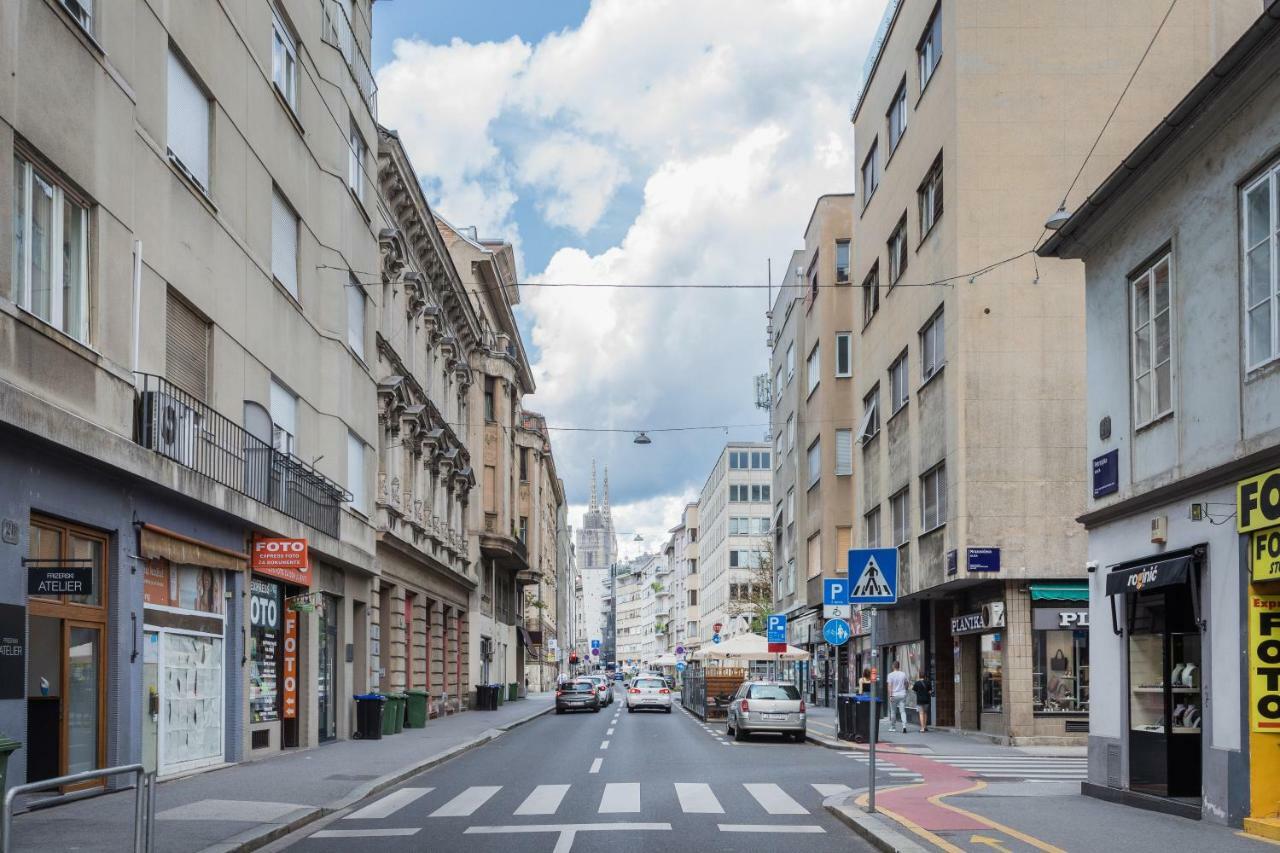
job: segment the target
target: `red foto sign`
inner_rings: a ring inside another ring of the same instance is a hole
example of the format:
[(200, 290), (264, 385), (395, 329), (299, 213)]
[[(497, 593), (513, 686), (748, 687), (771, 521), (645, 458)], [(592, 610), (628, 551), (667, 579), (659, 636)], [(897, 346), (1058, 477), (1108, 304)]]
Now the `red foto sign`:
[(285, 609), (284, 639), (284, 682), (282, 694), (283, 699), (282, 718), (293, 719), (297, 717), (298, 659), (297, 653), (298, 645), (298, 613), (291, 609)]
[(258, 538), (253, 541), (252, 560), (252, 570), (257, 573), (273, 577), (298, 586), (309, 587), (311, 583), (307, 539), (269, 538)]

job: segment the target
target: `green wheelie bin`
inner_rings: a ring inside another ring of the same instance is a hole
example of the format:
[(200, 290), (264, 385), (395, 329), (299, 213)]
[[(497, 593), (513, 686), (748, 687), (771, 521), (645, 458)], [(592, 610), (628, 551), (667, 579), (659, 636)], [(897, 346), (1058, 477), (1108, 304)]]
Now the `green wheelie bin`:
[(420, 689), (411, 689), (406, 692), (407, 697), (406, 726), (414, 728), (424, 728), (428, 717), (428, 692)]

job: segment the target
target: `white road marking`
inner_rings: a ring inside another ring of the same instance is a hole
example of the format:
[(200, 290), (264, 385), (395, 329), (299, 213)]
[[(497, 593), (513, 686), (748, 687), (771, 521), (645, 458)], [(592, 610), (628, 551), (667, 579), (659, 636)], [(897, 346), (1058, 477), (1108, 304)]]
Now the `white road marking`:
[(782, 790), (778, 785), (771, 783), (743, 783), (746, 789), (769, 814), (808, 814), (807, 810)]
[(610, 742), (609, 740), (603, 740), (600, 745), (599, 749), (603, 750), (607, 750), (609, 746)]
[(614, 734), (615, 728), (611, 727), (607, 729), (606, 734), (610, 736)]
[(313, 833), (310, 838), (356, 838), (377, 837), (412, 836), (418, 832), (420, 828), (388, 828), (386, 829), (339, 830), (323, 830)]
[(432, 813), (429, 817), (458, 817), (471, 815), (490, 798), (500, 790), (501, 786), (471, 786)]
[(430, 787), (406, 787), (393, 792), (373, 803), (350, 814), (344, 816), (344, 819), (374, 819), (385, 818), (435, 789)]
[(552, 784), (550, 785), (538, 785), (515, 811), (514, 815), (546, 815), (555, 814), (568, 791), (570, 786), (566, 784)]
[(808, 834), (826, 832), (821, 826), (813, 825), (760, 825), (738, 824), (718, 824), (719, 831), (726, 832), (751, 833), (803, 833)]
[(546, 833), (555, 832), (560, 835), (552, 853), (570, 853), (577, 832), (600, 831), (633, 831), (654, 830), (671, 831), (670, 823), (606, 823), (601, 824), (526, 825), (498, 826), (472, 826), (464, 830), (464, 834)]
[(706, 813), (723, 814), (724, 810), (712, 791), (710, 785), (703, 783), (675, 783), (676, 792), (683, 812), (688, 813)]
[(597, 813), (619, 813), (640, 812), (640, 783), (610, 783), (606, 785)]
[(818, 793), (824, 797), (836, 796), (851, 793), (851, 787), (841, 784), (812, 784), (812, 786)]
[(598, 757), (594, 759), (594, 760), (589, 771), (590, 774), (596, 774), (600, 771), (602, 763), (602, 758)]

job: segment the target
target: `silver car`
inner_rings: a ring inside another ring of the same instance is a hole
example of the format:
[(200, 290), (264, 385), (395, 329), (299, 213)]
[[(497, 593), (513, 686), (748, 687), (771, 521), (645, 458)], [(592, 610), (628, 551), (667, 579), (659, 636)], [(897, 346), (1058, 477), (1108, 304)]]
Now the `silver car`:
[(806, 738), (806, 706), (797, 688), (791, 684), (763, 681), (753, 681), (742, 684), (733, 697), (728, 709), (727, 730), (738, 741), (745, 741), (750, 734), (758, 732), (777, 732), (802, 744)]
[(599, 698), (602, 705), (611, 705), (614, 700), (614, 695), (612, 687), (612, 683), (605, 675), (594, 675), (584, 676), (593, 682), (596, 686)]

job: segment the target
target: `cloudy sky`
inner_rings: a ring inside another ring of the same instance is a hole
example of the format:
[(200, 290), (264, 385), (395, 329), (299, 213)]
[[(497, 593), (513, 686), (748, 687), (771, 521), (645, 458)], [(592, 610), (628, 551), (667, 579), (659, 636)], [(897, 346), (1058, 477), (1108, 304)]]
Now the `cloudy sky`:
[[(778, 279), (819, 194), (851, 191), (855, 169), (850, 114), (868, 47), (886, 0), (397, 0), (375, 4), (375, 58), (380, 122), (399, 131), (434, 208), (457, 225), (477, 225), (482, 235), (509, 239), (517, 248), (523, 288), (519, 316), (538, 387), (526, 405), (545, 413), (551, 426), (638, 429), (713, 425), (716, 429), (656, 434), (652, 445), (636, 446), (629, 434), (554, 431), (553, 446), (576, 526), (589, 495), (591, 460), (608, 467), (617, 528), (644, 534), (643, 547), (624, 539), (625, 553), (659, 545), (686, 501), (696, 498), (725, 440), (765, 440), (768, 414), (754, 407), (753, 376), (767, 371), (766, 291), (654, 289), (635, 285), (764, 284), (769, 258)], [(620, 288), (538, 288), (537, 282), (628, 285)]]

